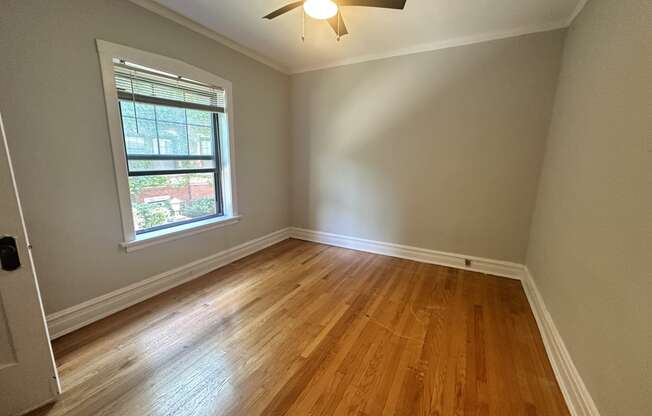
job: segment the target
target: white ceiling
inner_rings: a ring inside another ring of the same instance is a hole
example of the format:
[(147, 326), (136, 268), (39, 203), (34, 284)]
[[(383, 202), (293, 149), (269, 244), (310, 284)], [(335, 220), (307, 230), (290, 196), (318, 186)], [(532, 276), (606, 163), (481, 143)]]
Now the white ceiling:
[(563, 27), (568, 25), (585, 0), (408, 0), (404, 11), (362, 7), (342, 7), (342, 14), (350, 33), (337, 43), (334, 33), (326, 22), (306, 18), (306, 41), (301, 42), (301, 9), (297, 9), (270, 21), (261, 17), (294, 0), (155, 0), (156, 2), (258, 54), (263, 58), (292, 73), (390, 56), (423, 51)]

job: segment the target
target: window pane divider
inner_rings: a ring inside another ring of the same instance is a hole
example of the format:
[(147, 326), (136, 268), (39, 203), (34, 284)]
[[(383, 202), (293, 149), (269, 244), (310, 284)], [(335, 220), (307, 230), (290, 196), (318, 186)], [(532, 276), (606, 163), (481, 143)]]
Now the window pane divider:
[[(158, 120), (159, 122), (168, 124), (187, 125), (192, 127), (209, 128), (212, 126), (207, 125), (192, 123), (183, 123), (175, 121), (167, 120)], [(158, 121), (152, 118), (148, 118), (143, 116), (122, 115), (122, 117), (134, 120), (137, 118), (140, 121), (147, 121), (153, 122)], [(133, 103), (133, 100), (129, 100), (130, 103)], [(124, 101), (126, 100), (121, 100)]]
[(137, 171), (130, 171), (128, 176), (148, 176), (171, 175), (189, 174), (196, 173), (212, 173), (217, 170), (214, 168), (206, 168), (202, 169), (188, 169), (166, 170), (159, 170)]
[(131, 155), (127, 155), (127, 160), (143, 160), (150, 161), (161, 160), (165, 161), (172, 160), (182, 160), (186, 161), (199, 160), (214, 160), (216, 156), (210, 155), (149, 155), (133, 154)]

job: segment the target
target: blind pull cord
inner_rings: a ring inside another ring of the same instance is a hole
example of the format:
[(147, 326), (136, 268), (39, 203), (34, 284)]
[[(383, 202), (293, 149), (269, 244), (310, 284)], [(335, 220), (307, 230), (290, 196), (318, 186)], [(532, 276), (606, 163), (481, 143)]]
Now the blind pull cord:
[[(135, 77), (135, 70), (133, 70), (130, 79), (130, 84), (132, 96), (132, 103), (134, 111), (134, 117), (136, 125), (136, 132), (138, 136), (140, 136), (138, 118), (136, 111), (135, 89), (134, 86), (133, 80)], [(126, 62), (121, 60), (122, 64)]]
[[(187, 109), (184, 109), (184, 115), (186, 123), (185, 127), (186, 129), (186, 140), (188, 152), (190, 155), (190, 144), (189, 137), (190, 135), (188, 123), (188, 114)], [(186, 90), (181, 87), (182, 76), (177, 76), (177, 86), (182, 93), (183, 101), (187, 103)]]

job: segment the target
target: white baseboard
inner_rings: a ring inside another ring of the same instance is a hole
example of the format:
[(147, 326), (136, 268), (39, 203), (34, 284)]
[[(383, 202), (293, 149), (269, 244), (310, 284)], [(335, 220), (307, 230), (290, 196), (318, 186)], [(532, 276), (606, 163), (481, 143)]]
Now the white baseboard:
[(289, 238), (289, 228), (285, 228), (202, 259), (187, 264), (169, 271), (150, 277), (144, 280), (47, 316), (47, 323), (51, 339), (55, 339), (103, 318), (179, 285), (201, 276), (209, 272)]
[[(423, 262), (451, 267), (520, 280), (523, 276), (524, 266), (520, 264), (465, 255), (438, 251), (416, 247), (377, 241), (293, 227), (290, 231), (290, 236), (294, 238), (351, 249)], [(465, 266), (465, 260), (471, 260), (471, 266)]]
[(523, 286), (544, 342), (546, 351), (563, 394), (572, 416), (599, 416), (598, 410), (569, 354), (539, 291), (534, 280), (526, 266), (522, 281)]
[[(286, 239), (293, 238), (362, 251), (462, 269), (521, 280), (544, 342), (548, 356), (569, 409), (573, 416), (600, 416), (598, 411), (580, 376), (546, 307), (533, 279), (526, 267), (519, 264), (476, 257), (370, 240), (292, 227), (278, 231), (166, 272), (151, 277), (142, 281), (47, 316), (48, 327), (52, 340), (149, 298)], [(465, 265), (466, 259), (471, 260), (470, 268)]]
[[(574, 364), (531, 276), (526, 267), (520, 264), (438, 251), (371, 240), (293, 227), (289, 231), (290, 237), (340, 247), (451, 267), (521, 280), (526, 294), (544, 342), (548, 357), (572, 416), (599, 416), (599, 413)], [(465, 259), (471, 260), (471, 267), (466, 267)]]

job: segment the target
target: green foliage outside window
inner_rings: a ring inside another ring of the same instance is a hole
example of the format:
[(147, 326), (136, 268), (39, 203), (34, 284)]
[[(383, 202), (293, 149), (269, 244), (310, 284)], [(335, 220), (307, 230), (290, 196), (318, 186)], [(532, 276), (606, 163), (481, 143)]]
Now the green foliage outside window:
[(182, 215), (193, 218), (211, 215), (216, 213), (216, 208), (215, 199), (211, 198), (203, 198), (192, 201), (185, 202), (183, 206), (181, 211)]
[(133, 194), (139, 194), (143, 189), (148, 188), (162, 186), (168, 186), (170, 183), (169, 177), (161, 175), (155, 176), (133, 176), (129, 178), (130, 192)]
[(145, 229), (154, 227), (168, 223), (172, 214), (172, 210), (169, 201), (162, 201), (164, 202), (148, 203), (138, 203), (133, 205), (133, 208), (136, 215), (136, 219), (139, 229)]

